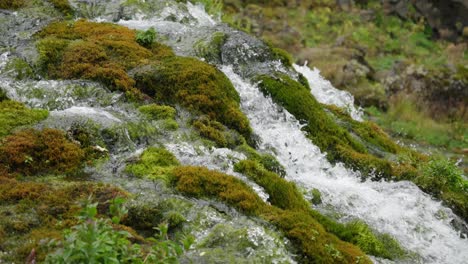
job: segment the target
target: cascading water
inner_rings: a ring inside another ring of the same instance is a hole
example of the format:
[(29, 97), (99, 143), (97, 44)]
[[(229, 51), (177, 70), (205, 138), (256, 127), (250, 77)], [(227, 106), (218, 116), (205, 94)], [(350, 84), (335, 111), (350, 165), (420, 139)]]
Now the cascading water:
[(468, 258), (468, 239), (460, 239), (460, 234), (451, 227), (450, 222), (456, 216), (448, 209), (421, 191), (412, 182), (375, 182), (369, 181), (361, 182), (358, 173), (346, 169), (341, 164), (331, 165), (317, 146), (313, 145), (301, 130), (301, 126), (295, 118), (285, 110), (274, 104), (271, 98), (266, 98), (255, 85), (247, 82), (233, 72), (232, 68), (228, 66), (223, 66), (222, 70), (229, 78), (241, 96), (242, 108), (249, 119), (254, 130), (261, 138), (261, 148), (268, 151), (273, 149), (279, 161), (287, 168), (287, 178), (309, 189), (316, 188), (322, 192), (323, 196), (324, 207), (329, 206), (343, 215), (344, 222), (350, 218), (358, 218), (363, 220), (378, 231), (391, 234), (407, 249), (420, 255), (423, 263), (465, 263)]
[[(332, 210), (342, 215), (342, 222), (356, 218), (363, 220), (378, 231), (391, 234), (407, 249), (419, 255), (421, 259), (411, 259), (425, 263), (466, 263), (468, 259), (468, 240), (459, 238), (460, 234), (451, 227), (450, 221), (456, 217), (450, 210), (419, 190), (415, 185), (409, 182), (361, 182), (358, 172), (349, 171), (341, 164), (331, 165), (323, 154), (304, 134), (298, 121), (285, 110), (275, 104), (261, 93), (255, 84), (240, 76), (236, 68), (238, 61), (225, 60), (220, 68), (229, 78), (241, 96), (242, 109), (249, 119), (254, 132), (260, 136), (260, 148), (275, 155), (286, 168), (287, 178), (307, 189), (317, 188), (321, 191), (323, 203), (318, 209), (324, 212)], [(77, 117), (94, 120), (105, 128), (140, 120), (137, 110), (119, 100), (122, 94), (109, 92), (96, 83), (63, 81), (16, 81), (12, 78), (0, 76), (0, 87), (7, 91), (10, 98), (27, 103), (31, 106), (52, 110), (51, 116), (39, 125), (44, 126), (59, 127), (67, 125), (65, 121)], [(185, 214), (189, 222), (199, 224), (193, 229), (199, 244), (206, 242), (211, 235), (230, 228), (246, 232), (249, 246), (237, 255), (241, 258), (250, 258), (253, 262), (261, 260), (279, 263), (293, 263), (293, 258), (284, 245), (287, 241), (264, 225), (236, 213), (213, 210), (213, 206), (223, 207), (218, 204), (193, 199), (184, 202), (192, 207)], [(147, 29), (153, 26), (165, 39), (165, 43), (171, 46), (178, 55), (194, 55), (192, 44), (218, 30), (239, 33), (221, 25), (204, 11), (201, 6), (188, 3), (184, 6), (163, 4), (158, 14), (132, 14), (132, 19), (121, 20), (116, 23), (137, 29)], [(160, 143), (166, 146), (184, 165), (199, 165), (233, 174), (249, 183), (265, 201), (268, 197), (260, 187), (232, 171), (232, 164), (245, 156), (232, 150), (201, 147), (196, 147), (190, 142), (181, 140), (177, 136), (161, 137)], [(127, 178), (120, 175), (124, 162), (141, 153), (149, 144), (138, 145), (125, 136), (126, 140), (119, 149), (111, 150), (111, 160), (93, 172), (100, 180), (120, 185), (153, 201), (175, 197), (145, 180)], [(361, 120), (361, 113), (354, 108), (352, 95), (333, 88), (330, 83), (322, 78), (317, 70), (311, 70), (305, 66), (293, 66), (308, 79), (313, 94), (320, 102), (346, 108), (355, 120)], [(203, 261), (208, 248), (191, 251), (190, 259)], [(260, 65), (259, 69), (273, 68), (287, 73), (279, 62), (275, 61)], [(116, 12), (110, 10), (107, 15), (99, 18), (101, 14), (91, 17), (97, 20), (112, 21)], [(8, 52), (0, 55), (0, 72), (8, 62)], [(245, 45), (239, 52), (249, 51), (252, 47)], [(214, 246), (222, 249), (229, 241)], [(118, 10), (120, 1), (111, 1)], [(256, 57), (258, 53), (252, 51), (248, 56)], [(71, 0), (72, 4), (79, 1)], [(243, 239), (239, 244), (246, 243)]]

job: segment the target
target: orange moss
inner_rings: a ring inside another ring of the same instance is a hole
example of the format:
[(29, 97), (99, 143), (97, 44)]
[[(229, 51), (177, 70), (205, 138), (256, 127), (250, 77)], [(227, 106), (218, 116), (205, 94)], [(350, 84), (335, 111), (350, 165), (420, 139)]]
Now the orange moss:
[(31, 130), (26, 130), (20, 131), (3, 139), (0, 145), (0, 164), (8, 169), (9, 173), (20, 173), (30, 175), (41, 173), (72, 173), (78, 170), (82, 164), (85, 158), (83, 150), (77, 145), (67, 140), (64, 133), (58, 130), (52, 129), (44, 129), (43, 131)]
[(101, 82), (112, 88), (127, 92), (131, 95), (139, 98), (143, 96), (134, 88), (135, 82), (125, 71), (137, 66), (147, 64), (156, 58), (173, 56), (172, 51), (166, 46), (159, 44), (154, 44), (149, 50), (139, 45), (135, 40), (135, 31), (122, 26), (109, 23), (97, 23), (84, 20), (73, 22), (65, 21), (52, 23), (36, 35), (42, 39), (38, 43), (38, 48), (40, 55), (41, 66), (48, 74), (50, 78), (65, 78), (69, 79), (78, 78), (90, 79)]

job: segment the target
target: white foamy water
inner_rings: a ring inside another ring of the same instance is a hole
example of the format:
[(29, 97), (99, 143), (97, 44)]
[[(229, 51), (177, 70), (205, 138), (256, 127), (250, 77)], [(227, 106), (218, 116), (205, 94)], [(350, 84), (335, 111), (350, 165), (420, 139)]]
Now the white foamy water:
[(362, 112), (360, 109), (356, 109), (354, 105), (354, 98), (349, 92), (340, 90), (335, 88), (329, 81), (325, 79), (320, 75), (320, 71), (316, 68), (310, 69), (307, 65), (301, 66), (294, 64), (293, 66), (296, 71), (304, 75), (307, 79), (311, 88), (311, 92), (317, 100), (321, 103), (329, 105), (335, 105), (341, 108), (346, 109), (352, 118), (359, 121), (362, 121)]
[(253, 129), (261, 138), (261, 149), (276, 149), (278, 159), (287, 169), (287, 179), (294, 181), (307, 188), (317, 188), (322, 192), (324, 204), (332, 207), (347, 218), (358, 218), (363, 220), (378, 231), (391, 234), (400, 242), (403, 247), (420, 255), (423, 263), (468, 263), (468, 240), (459, 238), (459, 233), (451, 227), (450, 221), (455, 217), (451, 211), (418, 189), (413, 183), (405, 181), (399, 182), (361, 182), (357, 173), (348, 170), (340, 164), (334, 166), (329, 163), (323, 154), (304, 134), (298, 121), (285, 110), (277, 106), (270, 98), (266, 98), (255, 85), (248, 83), (235, 74), (229, 66), (225, 66), (221, 69), (229, 78), (241, 96), (242, 109), (249, 119)]

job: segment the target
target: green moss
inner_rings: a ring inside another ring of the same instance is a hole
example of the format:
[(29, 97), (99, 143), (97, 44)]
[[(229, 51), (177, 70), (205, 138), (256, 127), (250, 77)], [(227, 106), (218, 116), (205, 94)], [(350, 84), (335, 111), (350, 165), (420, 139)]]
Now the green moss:
[(0, 138), (4, 137), (11, 133), (14, 129), (21, 126), (25, 126), (34, 124), (44, 119), (48, 116), (48, 111), (42, 110), (30, 109), (18, 102), (8, 100), (0, 101)]
[(66, 16), (72, 16), (74, 12), (68, 1), (69, 0), (47, 0), (52, 3), (54, 7), (64, 14)]
[(138, 110), (150, 119), (156, 120), (165, 119), (174, 119), (176, 114), (176, 110), (172, 107), (171, 106), (152, 104), (147, 104), (149, 105), (144, 105), (139, 107)]
[(322, 203), (321, 194), (319, 190), (315, 188), (311, 190), (312, 199), (311, 200), (312, 204), (317, 205)]
[(177, 190), (193, 197), (201, 198), (205, 197), (218, 199), (232, 206), (249, 215), (258, 214), (259, 212), (265, 204), (246, 183), (234, 177), (227, 175), (201, 167), (178, 167), (173, 170), (174, 181), (176, 190)]
[(245, 140), (239, 134), (234, 131), (230, 130), (220, 123), (216, 121), (211, 120), (205, 117), (201, 117), (201, 118), (194, 120), (192, 124), (195, 129), (198, 130), (201, 136), (214, 142), (215, 142), (218, 147), (229, 148), (233, 148), (238, 145)]
[(160, 63), (154, 64), (149, 67), (146, 67), (134, 73), (138, 88), (149, 95), (154, 97), (158, 101), (170, 104), (179, 104), (190, 109), (206, 115), (211, 119), (222, 123), (228, 127), (236, 130), (247, 138), (250, 137), (251, 131), (248, 120), (239, 108), (239, 96), (227, 77), (221, 72), (214, 67), (208, 64), (192, 58), (176, 57), (165, 59)]
[(286, 180), (281, 178), (276, 174), (265, 169), (255, 161), (245, 160), (235, 164), (235, 171), (242, 173), (246, 175), (255, 182), (264, 188), (269, 195), (269, 202), (274, 205), (282, 209), (301, 210), (308, 210), (309, 204), (304, 199), (301, 193), (296, 188), (295, 184), (291, 183)]
[(248, 159), (257, 161), (258, 162), (267, 170), (271, 172), (275, 173), (282, 177), (286, 176), (286, 172), (284, 167), (273, 155), (262, 153), (257, 152), (255, 149), (248, 145), (244, 143), (236, 148), (236, 152), (237, 151), (241, 152), (246, 155)]
[(0, 9), (13, 9), (13, 10), (21, 8), (25, 6), (26, 4), (27, 3), (23, 0), (0, 0)]
[(174, 168), (179, 165), (178, 161), (172, 153), (163, 148), (150, 147), (144, 151), (139, 158), (139, 160), (135, 163), (127, 165), (125, 169), (126, 172), (137, 177), (144, 177), (152, 179), (160, 179), (164, 181), (169, 181), (168, 177)]
[[(348, 243), (341, 241), (333, 235), (327, 232), (320, 223), (315, 220), (311, 213), (307, 211), (307, 205), (301, 198), (300, 194), (295, 187), (278, 176), (259, 167), (251, 162), (247, 161), (237, 165), (238, 169), (249, 171), (252, 178), (257, 179), (259, 183), (265, 184), (265, 188), (275, 194), (271, 196), (272, 201), (285, 208), (293, 208), (289, 210), (284, 210), (265, 204), (249, 186), (237, 178), (204, 168), (198, 167), (179, 167), (173, 170), (173, 183), (176, 189), (184, 194), (199, 198), (214, 198), (224, 202), (247, 214), (259, 216), (269, 221), (282, 231), (293, 243), (301, 256), (301, 261), (305, 263), (332, 263), (337, 260), (325, 248), (326, 244), (334, 245), (342, 258), (339, 263), (354, 262), (360, 260), (364, 263), (370, 263), (366, 256), (356, 247)], [(288, 205), (286, 198), (296, 202)], [(280, 201), (279, 197), (286, 197), (284, 201)], [(268, 180), (275, 180), (273, 184)]]
[(194, 49), (197, 56), (203, 58), (207, 61), (216, 63), (221, 61), (221, 49), (227, 38), (226, 34), (222, 32), (215, 32), (210, 37), (209, 41), (201, 40), (194, 44)]
[(322, 151), (327, 152), (329, 159), (334, 160), (339, 157), (335, 147), (339, 145), (347, 146), (362, 153), (366, 153), (365, 147), (350, 136), (348, 132), (333, 122), (333, 121), (326, 113), (307, 88), (285, 75), (279, 74), (279, 78), (274, 78), (267, 76), (259, 76), (258, 78), (261, 82), (259, 86), (263, 92), (272, 96), (273, 100), (285, 108), (299, 120), (306, 123), (304, 129), (308, 134), (311, 139)]

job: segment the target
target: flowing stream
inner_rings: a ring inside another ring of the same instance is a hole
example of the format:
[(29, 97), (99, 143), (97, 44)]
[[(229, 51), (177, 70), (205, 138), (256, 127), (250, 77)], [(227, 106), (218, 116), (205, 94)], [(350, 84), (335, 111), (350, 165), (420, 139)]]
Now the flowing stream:
[[(377, 231), (392, 234), (403, 247), (417, 255), (411, 262), (430, 263), (468, 263), (468, 239), (460, 238), (460, 234), (451, 226), (451, 222), (456, 216), (448, 209), (421, 191), (412, 182), (383, 182), (361, 181), (359, 173), (345, 168), (342, 164), (331, 165), (322, 152), (305, 135), (299, 122), (290, 114), (261, 93), (257, 86), (244, 74), (240, 75), (237, 61), (224, 61), (219, 67), (231, 81), (241, 97), (241, 108), (249, 119), (254, 132), (259, 136), (260, 149), (276, 156), (286, 169), (288, 179), (308, 190), (317, 189), (322, 193), (322, 204), (316, 208), (324, 213), (339, 214), (342, 222), (359, 219), (364, 221)], [(16, 81), (11, 78), (0, 76), (0, 85), (12, 99), (24, 102), (32, 106), (51, 110), (51, 116), (41, 125), (58, 127), (67, 125), (78, 117), (90, 119), (104, 127), (115, 127), (139, 119), (136, 109), (122, 102), (120, 94), (110, 92), (96, 83), (72, 81)], [(137, 29), (147, 29), (152, 26), (162, 35), (165, 43), (172, 46), (178, 55), (193, 56), (193, 43), (219, 30), (237, 35), (235, 30), (222, 25), (204, 11), (202, 7), (188, 3), (184, 9), (181, 5), (166, 5), (156, 15), (134, 13), (132, 19), (121, 20), (116, 23)], [(217, 232), (219, 225), (246, 229), (253, 246), (244, 251), (244, 256), (256, 256), (255, 250), (263, 250), (264, 254), (277, 259), (277, 263), (292, 263), (292, 255), (280, 244), (288, 242), (262, 225), (243, 216), (219, 214), (198, 204), (193, 210), (193, 214), (203, 212), (208, 215), (202, 220), (210, 223), (200, 227), (197, 237), (202, 240)], [(232, 163), (245, 157), (240, 153), (226, 149), (196, 147), (189, 141), (165, 135), (162, 143), (184, 164), (199, 165), (233, 174), (250, 184), (265, 201), (267, 197), (262, 188), (247, 180), (243, 175), (232, 172)], [(336, 89), (326, 80), (322, 78), (316, 69), (312, 70), (305, 66), (294, 65), (295, 70), (307, 78), (312, 89), (312, 93), (320, 102), (346, 108), (354, 119), (362, 120), (360, 111), (353, 106), (354, 100), (350, 94)], [(109, 170), (101, 172), (110, 182), (128, 181), (113, 175), (116, 165), (111, 162), (118, 163), (139, 154), (148, 144), (139, 145), (131, 141), (125, 128), (120, 146), (110, 153), (119, 154), (111, 158)], [(277, 61), (269, 61), (260, 67), (282, 70)], [(0, 72), (7, 62), (9, 54), (4, 52), (0, 57)], [(111, 18), (97, 15), (93, 18), (99, 21), (112, 21)], [(244, 45), (247, 52), (253, 47)], [(204, 252), (196, 252), (200, 258)], [(258, 53), (252, 52), (251, 57), (255, 57)], [(139, 186), (140, 190), (151, 188)], [(378, 263), (385, 260), (373, 259)]]
[(421, 255), (421, 263), (466, 263), (468, 259), (468, 240), (460, 238), (459, 234), (451, 227), (450, 222), (456, 216), (448, 209), (418, 189), (413, 183), (405, 181), (399, 182), (360, 182), (359, 173), (346, 169), (341, 164), (331, 165), (320, 151), (304, 134), (298, 121), (284, 109), (274, 104), (271, 99), (264, 96), (256, 85), (244, 80), (234, 72), (230, 66), (223, 66), (222, 70), (229, 78), (241, 96), (243, 111), (248, 117), (254, 130), (261, 138), (261, 149), (273, 151), (280, 162), (287, 168), (287, 179), (295, 182), (308, 189), (315, 188), (319, 189), (323, 195), (324, 208), (329, 206), (343, 215), (343, 220), (355, 218), (363, 220), (378, 231), (391, 234), (407, 249)]

